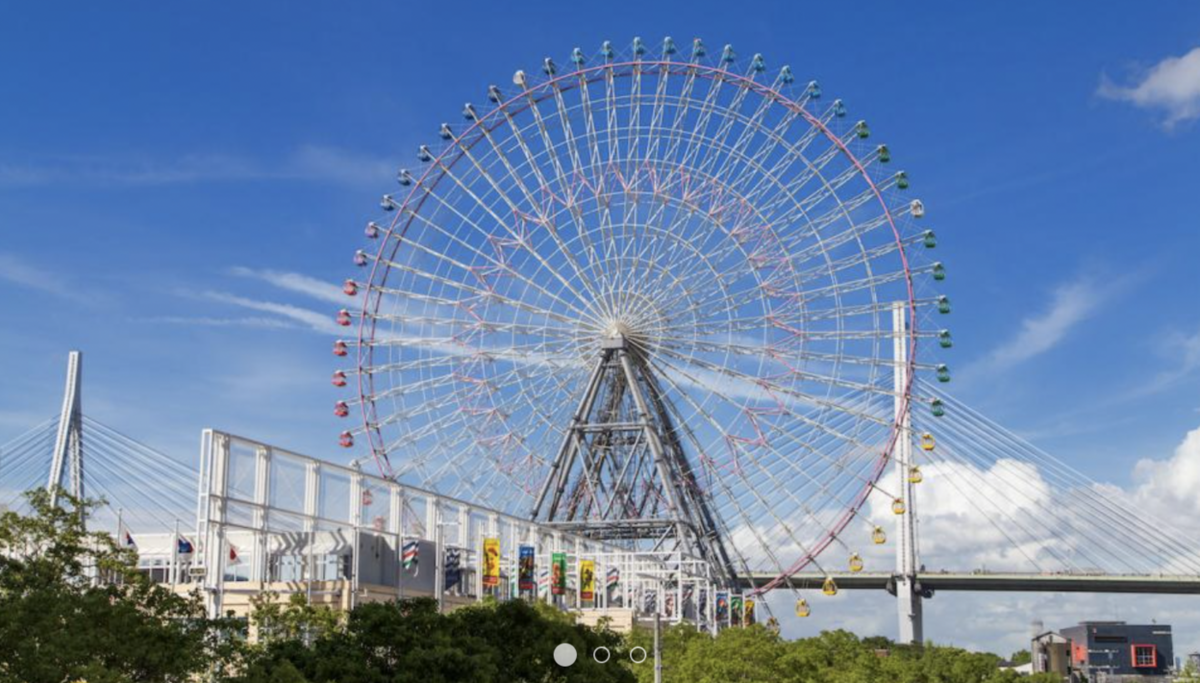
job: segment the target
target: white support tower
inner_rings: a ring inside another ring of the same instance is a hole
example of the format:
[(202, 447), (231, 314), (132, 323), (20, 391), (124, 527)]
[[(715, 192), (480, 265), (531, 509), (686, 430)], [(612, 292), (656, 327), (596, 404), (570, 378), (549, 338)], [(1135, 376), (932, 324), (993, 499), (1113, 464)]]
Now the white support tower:
[(893, 454), (896, 465), (896, 478), (904, 511), (896, 517), (896, 590), (899, 624), (898, 643), (923, 643), (922, 597), (917, 580), (916, 514), (913, 484), (910, 479), (913, 463), (910, 405), (907, 395), (909, 386), (908, 329), (906, 322), (907, 310), (903, 302), (893, 304), (895, 414), (899, 432), (894, 447)]
[(68, 366), (63, 403), (58, 425), (52, 461), (47, 484), (47, 488), (51, 496), (51, 503), (56, 505), (58, 488), (64, 485), (65, 465), (70, 475), (68, 491), (73, 496), (81, 499), (84, 495), (84, 472), (82, 444), (81, 375), (82, 355), (80, 351), (70, 351), (68, 359)]

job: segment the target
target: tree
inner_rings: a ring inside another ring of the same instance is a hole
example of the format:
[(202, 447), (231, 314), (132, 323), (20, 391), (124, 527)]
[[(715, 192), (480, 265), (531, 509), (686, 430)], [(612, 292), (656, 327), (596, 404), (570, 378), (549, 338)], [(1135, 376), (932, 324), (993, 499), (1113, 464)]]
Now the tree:
[(0, 683), (58, 683), (83, 679), (91, 683), (185, 681), (206, 670), (219, 656), (231, 661), (233, 652), (206, 620), (198, 596), (182, 596), (152, 583), (136, 569), (136, 554), (130, 549), (118, 547), (111, 535), (87, 531), (83, 519), (99, 502), (80, 500), (61, 490), (57, 492), (58, 505), (52, 505), (49, 492), (38, 489), (25, 494), (33, 513), (26, 516), (10, 511), (0, 515)]
[[(426, 598), (382, 603), (364, 603), (349, 612), (343, 624), (323, 631), (308, 645), (295, 633), (289, 638), (282, 632), (250, 652), (246, 667), (231, 682), (274, 681), (293, 683), (376, 683), (449, 683), (466, 680), (491, 683), (530, 681), (632, 683), (634, 677), (617, 662), (624, 656), (621, 638), (607, 629), (591, 629), (576, 624), (571, 616), (546, 605), (514, 601), (497, 602), (490, 600), (441, 615), (435, 600)], [(553, 648), (563, 642), (573, 644), (580, 656), (574, 665), (565, 669), (553, 662)], [(599, 646), (610, 647), (614, 661), (606, 665), (595, 662), (590, 655)]]
[(1012, 654), (1009, 659), (1012, 665), (1018, 666), (1030, 663), (1032, 660), (1032, 656), (1030, 651), (1026, 649), (1022, 649)]

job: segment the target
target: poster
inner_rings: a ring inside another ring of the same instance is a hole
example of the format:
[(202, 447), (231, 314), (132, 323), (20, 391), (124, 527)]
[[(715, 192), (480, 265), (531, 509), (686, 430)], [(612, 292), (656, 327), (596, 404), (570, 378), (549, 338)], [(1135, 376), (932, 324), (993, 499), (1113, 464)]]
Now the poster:
[(728, 594), (723, 592), (716, 592), (716, 603), (715, 610), (716, 616), (717, 623), (728, 623), (729, 617), (729, 603)]
[(582, 560), (580, 563), (580, 573), (581, 599), (586, 601), (595, 600), (595, 585), (596, 581), (595, 570), (595, 562), (592, 560)]
[(550, 586), (552, 595), (563, 595), (566, 591), (566, 553), (553, 553), (552, 558)]
[(746, 599), (744, 602), (744, 617), (743, 622), (746, 627), (755, 623), (754, 608), (755, 610), (755, 600), (751, 599)]
[(493, 588), (498, 586), (500, 582), (500, 540), (496, 538), (484, 538), (483, 569), (482, 585), (486, 588)]
[(523, 546), (519, 547), (518, 584), (519, 591), (528, 591), (532, 592), (536, 588), (535, 577), (535, 548), (532, 546)]
[(449, 590), (458, 585), (462, 578), (461, 565), (461, 553), (459, 549), (455, 548), (447, 548), (445, 554), (445, 559), (444, 563), (445, 571), (445, 578), (444, 589)]
[(731, 623), (740, 627), (743, 623), (743, 608), (744, 610), (743, 597), (740, 595), (732, 595), (730, 600)]

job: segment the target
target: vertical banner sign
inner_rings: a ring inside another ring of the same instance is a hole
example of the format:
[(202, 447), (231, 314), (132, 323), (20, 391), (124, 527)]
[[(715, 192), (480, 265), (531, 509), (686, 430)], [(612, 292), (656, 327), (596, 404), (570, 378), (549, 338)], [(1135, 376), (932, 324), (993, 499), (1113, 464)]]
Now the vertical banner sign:
[(419, 540), (413, 540), (405, 541), (402, 547), (402, 556), (403, 566), (405, 570), (411, 570), (418, 566), (418, 559)]
[(731, 623), (734, 625), (739, 626), (743, 625), (743, 612), (744, 608), (743, 597), (740, 595), (732, 595), (730, 601)]
[(519, 547), (518, 584), (519, 591), (534, 591), (536, 587), (535, 578), (535, 548), (532, 546), (523, 546)]
[(486, 588), (493, 588), (499, 586), (500, 580), (500, 540), (496, 538), (485, 538), (483, 546), (483, 568), (482, 585)]
[(566, 553), (553, 553), (552, 557), (551, 572), (551, 593), (554, 595), (564, 595), (566, 591), (566, 572), (567, 564)]
[(595, 570), (595, 562), (592, 560), (581, 560), (580, 565), (581, 600), (595, 600), (595, 585), (596, 581)]
[(715, 610), (717, 622), (727, 624), (729, 620), (729, 613), (730, 609), (728, 594), (724, 592), (716, 592), (716, 605)]
[(749, 626), (755, 624), (755, 617), (754, 613), (755, 605), (755, 600), (751, 599), (746, 599), (744, 602), (744, 625)]
[(456, 548), (447, 548), (445, 555), (445, 589), (449, 590), (458, 585), (462, 578), (461, 563), (461, 551)]

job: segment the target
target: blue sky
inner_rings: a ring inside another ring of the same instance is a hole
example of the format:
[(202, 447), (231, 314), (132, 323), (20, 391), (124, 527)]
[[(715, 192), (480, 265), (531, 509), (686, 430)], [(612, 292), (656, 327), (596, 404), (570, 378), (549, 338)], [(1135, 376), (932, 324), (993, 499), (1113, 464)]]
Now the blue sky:
[(323, 286), (354, 275), (350, 258), (381, 193), (393, 190), (393, 173), (469, 100), (483, 101), (486, 86), (552, 55), (564, 62), (572, 47), (696, 36), (790, 65), (800, 79), (813, 78), (871, 122), (926, 204), (949, 275), (944, 291), (953, 299), (955, 348), (942, 358), (956, 371), (955, 394), (1095, 478), (1128, 487), (1139, 459), (1165, 459), (1200, 422), (1200, 231), (1195, 207), (1200, 139), (1200, 6), (1179, 1), (1099, 8), (1093, 3), (838, 3), (611, 3), (507, 6), (503, 3), (354, 3), (350, 10), (326, 4), (257, 3), (234, 13), (155, 4), (4, 7), (0, 12), (0, 366), (0, 443), (56, 411), (67, 349), (85, 350), (85, 408), (91, 415), (185, 459), (195, 458), (201, 428), (211, 426), (338, 459), (329, 330), (337, 299)]

